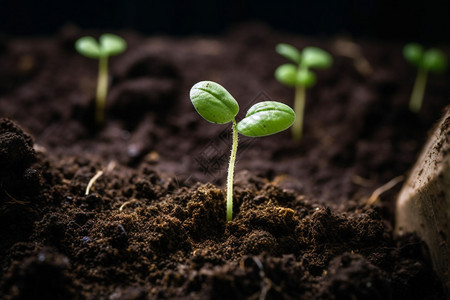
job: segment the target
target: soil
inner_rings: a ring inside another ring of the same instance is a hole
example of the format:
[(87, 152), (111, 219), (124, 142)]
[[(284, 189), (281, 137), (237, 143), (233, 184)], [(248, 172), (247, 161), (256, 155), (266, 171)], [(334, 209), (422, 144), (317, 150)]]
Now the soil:
[[(0, 299), (375, 299), (446, 299), (444, 289), (432, 269), (426, 246), (413, 234), (399, 237), (394, 234), (394, 205), (400, 184), (382, 194), (375, 203), (367, 203), (374, 190), (398, 176), (407, 174), (427, 137), (427, 132), (439, 118), (448, 100), (449, 73), (429, 76), (424, 105), (419, 115), (408, 112), (408, 102), (416, 71), (401, 58), (401, 43), (357, 41), (372, 69), (371, 74), (358, 71), (353, 59), (340, 55), (334, 46), (336, 39), (305, 38), (273, 31), (258, 23), (235, 28), (222, 37), (147, 37), (128, 31), (119, 32), (128, 42), (128, 52), (110, 59), (110, 85), (104, 126), (98, 126), (93, 122), (97, 63), (76, 53), (72, 44), (81, 35), (100, 33), (83, 31), (73, 26), (64, 27), (57, 36), (46, 38), (25, 38), (1, 37), (0, 44), (0, 158), (0, 229)], [(304, 137), (300, 144), (292, 142), (289, 131), (265, 138), (240, 138), (234, 194), (234, 220), (225, 223), (224, 187), (230, 143), (230, 126), (209, 124), (197, 114), (189, 100), (189, 87), (202, 79), (222, 83), (241, 105), (239, 120), (251, 104), (271, 98), (292, 105), (293, 90), (279, 84), (272, 75), (277, 66), (287, 61), (273, 51), (278, 42), (288, 42), (300, 48), (311, 45), (322, 47), (334, 55), (332, 69), (317, 71), (318, 84), (307, 91)], [(87, 183), (98, 171), (103, 171), (86, 196)], [(435, 44), (448, 52), (449, 46)]]

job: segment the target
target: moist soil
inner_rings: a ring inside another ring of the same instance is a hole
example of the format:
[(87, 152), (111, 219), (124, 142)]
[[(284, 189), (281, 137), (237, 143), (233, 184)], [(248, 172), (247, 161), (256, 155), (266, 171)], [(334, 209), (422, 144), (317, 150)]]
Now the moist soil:
[[(432, 269), (426, 246), (413, 234), (399, 237), (394, 234), (394, 205), (400, 184), (382, 194), (376, 201), (367, 201), (374, 190), (398, 176), (405, 176), (415, 161), (428, 133), (448, 102), (449, 73), (439, 76), (430, 74), (423, 109), (417, 115), (407, 109), (416, 71), (401, 57), (402, 43), (357, 41), (362, 55), (371, 65), (365, 69), (355, 67), (355, 57), (344, 56), (336, 47), (337, 38), (312, 39), (276, 32), (257, 23), (238, 27), (219, 37), (146, 37), (129, 31), (119, 32), (130, 45), (124, 54), (110, 59), (110, 86), (106, 110), (106, 121), (101, 127), (94, 123), (94, 100), (98, 62), (78, 55), (73, 46), (78, 36), (101, 33), (82, 31), (71, 25), (49, 38), (0, 38), (0, 207), (0, 299), (408, 299), (446, 299), (443, 288)], [(278, 83), (273, 76), (276, 67), (287, 61), (273, 51), (278, 42), (288, 42), (300, 48), (311, 45), (322, 47), (334, 55), (334, 63), (331, 69), (317, 71), (318, 84), (307, 91), (304, 137), (300, 143), (292, 142), (289, 131), (263, 138), (240, 138), (234, 189), (234, 220), (225, 223), (224, 186), (231, 141), (229, 125), (210, 124), (196, 113), (189, 99), (190, 86), (201, 80), (213, 80), (225, 86), (240, 104), (239, 120), (251, 104), (271, 98), (292, 105), (294, 91)], [(103, 172), (86, 195), (87, 184), (99, 171)]]

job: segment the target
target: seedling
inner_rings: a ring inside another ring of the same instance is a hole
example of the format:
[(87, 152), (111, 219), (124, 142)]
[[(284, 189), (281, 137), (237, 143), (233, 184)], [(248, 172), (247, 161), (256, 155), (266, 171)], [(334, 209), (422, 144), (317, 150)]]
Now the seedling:
[(220, 124), (232, 122), (232, 146), (229, 164), (227, 181), (226, 206), (226, 218), (228, 222), (232, 219), (233, 205), (233, 185), (234, 169), (238, 143), (238, 132), (246, 136), (253, 137), (261, 137), (277, 133), (290, 127), (293, 123), (295, 119), (295, 113), (290, 107), (282, 103), (274, 101), (266, 101), (260, 102), (252, 106), (248, 111), (244, 119), (236, 123), (235, 117), (239, 111), (239, 106), (237, 102), (229, 92), (219, 84), (209, 81), (200, 81), (191, 88), (190, 95), (192, 103), (199, 114), (205, 119), (210, 122)]
[(315, 73), (310, 70), (310, 68), (323, 69), (329, 68), (332, 64), (333, 60), (329, 53), (317, 47), (305, 47), (302, 52), (293, 46), (288, 44), (281, 43), (276, 46), (276, 52), (295, 63), (296, 64), (284, 64), (278, 67), (275, 72), (276, 79), (281, 83), (289, 87), (295, 87), (295, 95), (294, 110), (296, 114), (296, 119), (292, 127), (292, 133), (294, 141), (299, 142), (302, 137), (304, 112), (306, 89), (315, 85), (316, 81)]
[(447, 59), (445, 54), (438, 49), (432, 48), (425, 51), (423, 47), (416, 43), (411, 43), (404, 45), (403, 54), (406, 60), (418, 68), (418, 71), (409, 104), (409, 109), (413, 112), (417, 113), (421, 110), (425, 90), (428, 72), (442, 73), (447, 67)]
[(95, 117), (97, 124), (102, 124), (104, 121), (104, 111), (107, 94), (108, 82), (108, 57), (120, 54), (126, 50), (127, 45), (124, 39), (116, 35), (107, 33), (100, 36), (98, 43), (93, 37), (87, 36), (79, 38), (75, 43), (75, 47), (78, 52), (84, 56), (99, 60), (99, 68), (96, 98), (96, 112)]

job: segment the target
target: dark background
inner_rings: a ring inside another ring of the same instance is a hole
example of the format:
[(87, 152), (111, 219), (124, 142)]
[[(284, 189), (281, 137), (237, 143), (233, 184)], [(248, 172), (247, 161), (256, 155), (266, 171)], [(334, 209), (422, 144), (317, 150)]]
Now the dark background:
[(131, 0), (126, 1), (108, 0), (51, 1), (47, 0), (0, 0), (0, 32), (13, 35), (47, 35), (57, 32), (61, 26), (70, 22), (83, 28), (102, 29), (120, 29), (129, 28), (148, 34), (160, 33), (174, 35), (201, 34), (220, 34), (231, 26), (242, 22), (259, 20), (276, 29), (306, 35), (326, 35), (345, 34), (372, 39), (432, 42), (450, 42), (450, 20), (449, 0), (408, 1), (368, 0), (364, 1), (348, 0), (335, 1), (331, 0), (290, 1), (286, 0), (264, 1), (251, 0), (213, 1), (198, 0), (188, 1), (163, 0), (159, 1)]

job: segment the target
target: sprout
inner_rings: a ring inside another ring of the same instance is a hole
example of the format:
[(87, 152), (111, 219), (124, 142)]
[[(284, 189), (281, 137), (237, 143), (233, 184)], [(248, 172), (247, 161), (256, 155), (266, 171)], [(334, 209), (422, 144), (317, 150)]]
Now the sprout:
[(76, 50), (81, 54), (89, 58), (98, 59), (99, 61), (99, 68), (96, 101), (96, 112), (95, 116), (97, 124), (102, 124), (104, 121), (104, 111), (107, 94), (108, 80), (108, 57), (111, 56), (117, 55), (125, 51), (127, 45), (124, 39), (114, 34), (102, 34), (99, 39), (99, 43), (92, 37), (88, 36), (82, 37), (77, 40), (75, 44)]
[(417, 67), (418, 71), (414, 86), (409, 103), (409, 107), (411, 111), (416, 113), (420, 111), (422, 105), (426, 84), (428, 71), (433, 72), (440, 73), (446, 70), (447, 66), (447, 59), (445, 54), (438, 49), (432, 48), (425, 51), (421, 45), (415, 43), (411, 43), (404, 46), (403, 53), (406, 60)]
[(283, 84), (290, 87), (295, 87), (295, 98), (294, 109), (297, 117), (292, 127), (292, 131), (293, 139), (297, 142), (301, 140), (302, 134), (303, 120), (305, 100), (305, 89), (314, 86), (316, 82), (316, 76), (309, 68), (324, 69), (328, 68), (332, 65), (333, 59), (329, 53), (317, 47), (305, 47), (301, 53), (298, 49), (291, 45), (282, 43), (276, 46), (276, 51), (281, 55), (295, 63), (296, 64), (284, 64), (278, 67), (275, 72), (275, 76), (278, 81)]
[(197, 111), (203, 118), (212, 123), (223, 124), (232, 122), (233, 141), (229, 165), (227, 181), (227, 187), (226, 218), (228, 222), (232, 219), (233, 205), (233, 186), (234, 168), (238, 143), (238, 132), (249, 137), (261, 137), (277, 133), (290, 127), (293, 123), (295, 119), (295, 113), (290, 107), (282, 103), (274, 101), (266, 101), (255, 104), (248, 111), (244, 119), (236, 123), (235, 117), (239, 111), (239, 106), (237, 102), (229, 92), (219, 84), (209, 81), (200, 81), (191, 88), (190, 95), (192, 103)]

